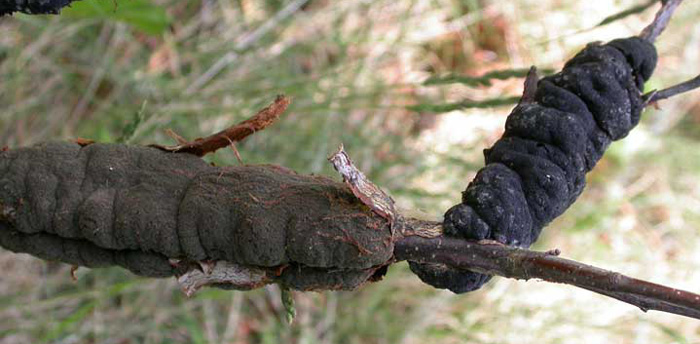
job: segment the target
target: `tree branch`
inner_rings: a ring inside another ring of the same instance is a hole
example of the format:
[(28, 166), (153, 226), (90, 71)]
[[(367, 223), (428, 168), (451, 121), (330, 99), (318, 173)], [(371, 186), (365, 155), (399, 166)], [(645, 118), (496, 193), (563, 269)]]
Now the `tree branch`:
[(397, 260), (409, 260), (424, 263), (444, 264), (451, 267), (510, 278), (527, 280), (532, 279), (541, 279), (545, 281), (572, 285), (614, 298), (638, 307), (643, 311), (654, 310), (700, 319), (700, 295), (629, 277), (616, 272), (606, 270), (567, 259), (558, 257), (550, 252), (538, 252), (502, 245), (478, 243), (456, 238), (447, 237), (425, 238), (417, 236), (408, 236), (400, 239), (395, 243), (394, 255)]
[[(639, 36), (653, 43), (656, 39), (665, 29), (670, 21), (675, 10), (683, 0), (662, 0), (662, 6), (658, 11), (653, 21), (646, 27), (642, 31)], [(645, 104), (651, 104), (664, 99), (693, 90), (700, 87), (700, 74), (694, 78), (673, 86), (667, 88), (660, 91), (654, 90), (642, 96), (645, 100)]]
[(648, 93), (643, 96), (646, 104), (649, 104), (681, 94), (687, 92), (694, 90), (700, 87), (700, 74), (698, 76), (673, 86), (663, 89), (659, 91), (653, 91)]
[[(550, 282), (568, 284), (614, 298), (638, 307), (644, 311), (657, 310), (700, 319), (700, 295), (648, 282), (557, 256), (558, 252), (536, 252), (495, 243), (473, 242), (462, 239), (442, 236), (441, 223), (402, 217), (395, 212), (392, 200), (354, 167), (347, 155), (341, 150), (332, 160), (336, 168), (343, 173), (354, 195), (381, 217), (393, 223), (390, 244), (393, 239), (393, 260), (389, 257), (389, 262), (408, 260), (423, 263), (439, 264), (460, 269), (524, 280), (535, 278)], [(240, 287), (253, 288), (272, 282), (286, 267), (253, 268), (224, 261), (206, 262), (207, 268), (192, 268), (178, 278), (186, 292), (191, 293), (202, 286), (223, 283)], [(290, 103), (290, 99), (279, 95), (273, 103), (249, 119), (208, 137), (170, 147), (156, 147), (169, 152), (182, 152), (201, 156), (227, 146), (265, 128), (277, 120)], [(127, 256), (132, 253), (134, 257), (146, 257), (144, 252), (124, 250), (121, 256), (84, 240), (62, 238), (44, 233), (23, 233), (12, 231), (13, 208), (6, 206), (0, 214), (0, 239), (4, 240), (5, 246), (18, 246), (35, 239), (47, 246), (23, 245), (34, 249), (48, 257), (56, 254), (48, 243), (63, 247), (69, 243), (76, 253), (82, 248), (100, 257)], [(303, 196), (309, 190), (316, 190), (331, 207), (342, 203), (347, 209), (355, 210), (347, 200), (324, 191), (323, 187), (337, 189), (339, 195), (343, 189), (328, 181), (307, 180), (287, 172), (275, 174), (272, 167), (262, 171), (268, 173), (273, 181), (279, 178), (302, 180), (294, 190)], [(665, 29), (675, 9), (683, 0), (666, 0), (652, 23), (639, 36), (653, 42)], [(675, 86), (648, 95), (647, 100), (653, 102), (700, 87), (700, 76)], [(333, 240), (356, 246), (360, 256), (365, 250), (349, 232), (344, 236)], [(266, 200), (249, 193), (248, 197), (262, 209), (279, 200)], [(304, 225), (322, 235), (327, 228), (327, 222), (312, 222)], [(358, 209), (347, 218), (373, 219), (376, 215)], [(379, 230), (385, 223), (382, 219), (372, 230)], [(245, 184), (242, 171), (235, 181)], [(528, 101), (530, 92), (527, 87), (523, 101)], [(533, 71), (530, 81), (537, 79)], [(399, 233), (394, 237), (393, 229), (397, 229)], [(306, 208), (307, 213), (312, 213), (314, 209)], [(336, 272), (319, 271), (329, 275)], [(99, 261), (103, 266), (111, 262)], [(215, 180), (224, 175), (223, 171)], [(325, 217), (324, 221), (334, 221)]]

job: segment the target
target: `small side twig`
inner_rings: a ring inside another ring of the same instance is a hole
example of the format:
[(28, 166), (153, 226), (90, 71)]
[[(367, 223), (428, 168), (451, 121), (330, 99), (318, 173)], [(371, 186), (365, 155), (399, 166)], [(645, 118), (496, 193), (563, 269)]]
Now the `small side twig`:
[(169, 129), (169, 128), (165, 130), (165, 134), (170, 137), (174, 140), (179, 144), (181, 145), (185, 145), (189, 143), (187, 140), (175, 132), (171, 129)]
[(276, 121), (279, 117), (287, 108), (291, 101), (289, 98), (282, 95), (278, 95), (274, 102), (250, 118), (224, 130), (204, 138), (197, 139), (192, 142), (184, 143), (174, 146), (166, 146), (152, 145), (152, 146), (169, 152), (186, 153), (202, 156), (222, 148), (230, 146), (235, 142), (241, 141), (248, 136), (256, 132), (264, 129)]
[(653, 91), (648, 93), (643, 96), (646, 104), (650, 104), (658, 101), (672, 97), (676, 95), (691, 91), (700, 88), (700, 75), (686, 81), (658, 91)]
[(639, 36), (640, 37), (648, 41), (653, 43), (660, 34), (664, 31), (671, 19), (674, 11), (680, 4), (684, 0), (666, 0), (662, 2), (662, 7), (657, 13), (652, 23), (643, 29)]
[[(680, 5), (683, 0), (662, 0), (662, 6), (657, 12), (653, 21), (646, 27), (642, 31), (638, 36), (653, 43), (660, 34), (664, 31), (671, 19), (676, 8)], [(700, 74), (694, 78), (681, 83), (659, 91), (655, 90), (644, 95), (643, 96), (645, 106), (670, 97), (693, 90), (700, 87)]]

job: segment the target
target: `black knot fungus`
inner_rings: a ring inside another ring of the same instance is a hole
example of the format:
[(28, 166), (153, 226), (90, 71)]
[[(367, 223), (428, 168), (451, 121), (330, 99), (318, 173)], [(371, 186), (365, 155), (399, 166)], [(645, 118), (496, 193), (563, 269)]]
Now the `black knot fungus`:
[(324, 177), (299, 175), (287, 169), (275, 166), (213, 167), (194, 155), (169, 153), (153, 148), (112, 144), (92, 144), (82, 147), (77, 144), (52, 142), (30, 147), (0, 152), (0, 245), (13, 251), (30, 253), (41, 258), (90, 267), (120, 265), (139, 275), (154, 277), (172, 276), (182, 272), (179, 265), (172, 262), (220, 261), (270, 273), (268, 282), (278, 282), (294, 289), (351, 289), (383, 273), (393, 254), (393, 241), (390, 224), (359, 201), (347, 186)]
[(9, 1), (3, 1), (0, 5), (0, 16), (8, 14), (12, 14), (15, 12), (20, 12), (28, 14), (58, 14), (62, 8), (68, 5), (75, 0), (11, 0)]
[[(446, 211), (444, 222), (444, 234), (474, 240), (489, 239), (508, 244), (527, 248), (537, 239), (542, 228), (566, 210), (581, 193), (585, 184), (585, 174), (593, 168), (611, 142), (625, 137), (639, 121), (644, 104), (641, 94), (644, 82), (651, 76), (657, 61), (656, 50), (652, 44), (637, 37), (617, 39), (606, 44), (591, 44), (566, 63), (562, 71), (538, 81), (534, 103), (518, 105), (509, 115), (503, 136), (489, 149), (485, 150), (485, 165), (463, 193), (463, 202)], [(485, 275), (452, 269), (443, 265), (409, 262), (412, 270), (425, 282), (433, 286), (461, 293), (477, 289), (490, 279)]]

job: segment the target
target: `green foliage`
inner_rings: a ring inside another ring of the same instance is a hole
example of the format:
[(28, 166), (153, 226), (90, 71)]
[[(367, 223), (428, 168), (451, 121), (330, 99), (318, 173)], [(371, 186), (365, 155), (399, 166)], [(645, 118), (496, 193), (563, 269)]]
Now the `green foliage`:
[(139, 111), (135, 112), (131, 120), (123, 127), (121, 135), (116, 141), (118, 143), (128, 143), (134, 136), (139, 126), (143, 120), (145, 109), (148, 101), (144, 101)]
[[(529, 67), (528, 69), (508, 69), (491, 71), (480, 76), (469, 76), (453, 74), (441, 76), (433, 76), (424, 81), (423, 85), (440, 85), (458, 83), (470, 86), (483, 86), (487, 87), (492, 85), (492, 80), (505, 80), (511, 78), (522, 78), (526, 77), (529, 71)], [(549, 74), (554, 71), (551, 69), (537, 70), (541, 74)]]
[[(492, 86), (493, 80), (504, 80), (512, 78), (523, 78), (527, 76), (529, 69), (504, 69), (491, 71), (480, 76), (468, 76), (456, 74), (451, 74), (439, 76), (431, 76), (423, 82), (423, 85), (428, 86), (456, 84), (460, 84), (471, 87), (487, 87)], [(465, 100), (457, 102), (447, 103), (421, 103), (414, 105), (407, 106), (408, 110), (419, 112), (444, 113), (464, 109), (482, 109), (517, 104), (521, 96), (505, 96), (482, 100)], [(540, 75), (553, 73), (552, 69), (537, 70)]]
[(281, 298), (282, 304), (285, 310), (285, 318), (288, 324), (292, 324), (296, 315), (296, 311), (293, 292), (287, 288), (281, 287)]
[(646, 10), (655, 4), (661, 2), (658, 0), (650, 0), (644, 3), (632, 6), (624, 10), (609, 16), (605, 18), (599, 23), (595, 26), (598, 27), (603, 26), (614, 22), (628, 17), (632, 15), (638, 14)]
[(520, 96), (515, 96), (511, 97), (501, 97), (477, 101), (467, 100), (455, 103), (437, 104), (424, 103), (408, 106), (407, 109), (418, 112), (424, 112), (443, 113), (462, 109), (477, 108), (489, 108), (515, 104), (520, 100)]
[(50, 331), (45, 334), (41, 342), (49, 342), (61, 337), (68, 336), (86, 318), (90, 315), (91, 311), (95, 308), (96, 304), (95, 302), (87, 302), (87, 303), (79, 307), (68, 316), (62, 320), (55, 323)]
[(150, 0), (93, 0), (91, 1), (76, 1), (62, 11), (62, 16), (69, 20), (72, 18), (77, 18), (96, 19), (105, 21), (122, 22), (127, 24), (135, 29), (150, 35), (159, 35), (165, 32), (169, 28), (171, 21), (163, 6), (154, 5)]

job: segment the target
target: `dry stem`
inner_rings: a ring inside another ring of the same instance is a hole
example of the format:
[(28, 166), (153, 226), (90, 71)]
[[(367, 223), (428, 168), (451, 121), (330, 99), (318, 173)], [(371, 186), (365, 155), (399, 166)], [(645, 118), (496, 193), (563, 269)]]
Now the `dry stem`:
[(643, 311), (654, 310), (700, 319), (700, 295), (626, 276), (616, 272), (602, 269), (575, 261), (558, 257), (550, 252), (538, 252), (513, 247), (478, 243), (456, 238), (447, 237), (425, 238), (417, 236), (410, 236), (399, 239), (395, 244), (395, 256), (397, 260), (408, 260), (425, 263), (437, 263), (447, 265), (451, 267), (510, 278), (527, 280), (532, 279), (540, 279), (545, 281), (572, 285), (614, 298), (638, 307)]
[(199, 156), (203, 156), (222, 148), (230, 146), (233, 142), (237, 142), (256, 132), (264, 129), (276, 121), (279, 117), (287, 108), (291, 101), (289, 98), (282, 95), (278, 95), (272, 104), (266, 107), (250, 118), (224, 130), (204, 138), (199, 138), (192, 142), (181, 144), (174, 146), (164, 146), (152, 145), (166, 151), (181, 153), (189, 153)]
[(644, 95), (647, 104), (649, 104), (665, 99), (672, 97), (676, 95), (691, 91), (700, 87), (700, 75), (686, 81), (659, 91), (653, 91), (649, 93)]
[(667, 0), (662, 2), (662, 7), (657, 13), (652, 23), (643, 29), (639, 36), (653, 43), (660, 34), (664, 31), (671, 19), (674, 11), (680, 4), (684, 0)]

